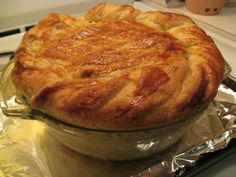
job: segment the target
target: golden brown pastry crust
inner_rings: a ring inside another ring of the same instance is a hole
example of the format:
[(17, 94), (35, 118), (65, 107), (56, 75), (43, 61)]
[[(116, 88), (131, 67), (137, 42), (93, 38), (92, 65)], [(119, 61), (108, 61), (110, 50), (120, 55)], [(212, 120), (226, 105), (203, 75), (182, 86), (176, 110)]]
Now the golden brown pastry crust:
[(12, 80), (16, 87), (28, 100), (32, 107), (48, 114), (61, 120), (89, 128), (117, 130), (139, 128), (157, 125), (185, 115), (210, 102), (215, 96), (223, 74), (224, 66), (222, 56), (211, 38), (190, 19), (185, 16), (172, 13), (158, 12), (141, 12), (128, 5), (121, 6), (103, 3), (96, 6), (83, 16), (77, 19), (66, 15), (52, 13), (40, 21), (36, 26), (26, 33), (15, 55), (15, 66), (12, 73)]

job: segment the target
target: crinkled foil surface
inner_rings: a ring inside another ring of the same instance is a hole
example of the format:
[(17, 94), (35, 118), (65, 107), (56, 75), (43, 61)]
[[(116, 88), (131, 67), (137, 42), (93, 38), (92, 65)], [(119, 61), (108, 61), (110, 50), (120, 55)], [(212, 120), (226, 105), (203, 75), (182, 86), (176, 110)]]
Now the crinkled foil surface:
[(226, 147), (230, 140), (236, 136), (236, 93), (225, 86), (221, 85), (216, 98), (198, 121), (188, 128), (186, 132), (180, 141), (170, 148), (161, 153), (151, 156), (147, 158), (133, 161), (114, 162), (95, 159), (78, 153), (61, 144), (50, 135), (46, 126), (41, 122), (33, 120), (25, 120), (8, 118), (0, 112), (0, 177), (4, 176), (9, 177), (98, 177), (122, 177), (131, 176), (136, 177), (171, 176), (180, 175), (186, 166), (193, 166), (201, 154), (215, 151)]

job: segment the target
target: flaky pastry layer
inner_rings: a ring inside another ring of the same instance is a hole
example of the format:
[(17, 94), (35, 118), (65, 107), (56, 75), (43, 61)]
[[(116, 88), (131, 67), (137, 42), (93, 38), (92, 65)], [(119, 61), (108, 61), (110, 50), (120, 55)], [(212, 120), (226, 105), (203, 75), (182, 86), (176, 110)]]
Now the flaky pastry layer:
[(142, 12), (127, 5), (122, 6), (102, 3), (93, 8), (82, 17), (76, 18), (66, 15), (52, 13), (45, 17), (33, 28), (25, 34), (23, 39), (15, 54), (15, 66), (12, 73), (12, 80), (16, 87), (27, 99), (33, 108), (41, 111), (61, 120), (81, 126), (97, 129), (119, 130), (140, 128), (158, 125), (180, 117), (183, 117), (209, 103), (215, 96), (223, 75), (224, 65), (222, 56), (211, 38), (189, 18), (178, 14), (163, 12)]

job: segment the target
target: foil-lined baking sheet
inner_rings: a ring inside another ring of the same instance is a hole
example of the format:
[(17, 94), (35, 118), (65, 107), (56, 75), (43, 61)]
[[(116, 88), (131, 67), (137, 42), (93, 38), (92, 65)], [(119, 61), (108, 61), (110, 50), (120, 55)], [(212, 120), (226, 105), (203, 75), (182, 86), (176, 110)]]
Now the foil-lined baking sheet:
[(156, 154), (144, 159), (135, 160), (131, 161), (115, 162), (94, 159), (78, 153), (61, 144), (51, 136), (46, 125), (36, 120), (24, 120), (17, 118), (9, 118), (5, 116), (0, 112), (0, 177), (77, 177), (124, 177), (128, 176), (139, 177), (152, 177), (157, 176), (166, 177), (180, 175), (183, 173), (186, 166), (193, 166), (199, 158), (201, 154), (212, 152), (226, 147), (231, 139), (236, 137), (236, 93), (224, 85), (221, 85), (216, 98), (204, 113), (201, 118), (188, 128), (182, 139), (170, 148), (160, 153)]

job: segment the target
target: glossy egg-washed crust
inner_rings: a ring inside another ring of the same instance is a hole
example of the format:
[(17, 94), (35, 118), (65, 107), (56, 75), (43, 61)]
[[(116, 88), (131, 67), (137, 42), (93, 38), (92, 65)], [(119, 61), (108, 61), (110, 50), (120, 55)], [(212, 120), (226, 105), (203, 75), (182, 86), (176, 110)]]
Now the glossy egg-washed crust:
[(122, 6), (102, 3), (93, 8), (82, 17), (76, 18), (66, 15), (52, 13), (45, 17), (33, 28), (25, 34), (23, 39), (15, 54), (15, 66), (12, 72), (12, 80), (18, 90), (25, 96), (32, 107), (63, 121), (86, 127), (97, 129), (119, 130), (140, 128), (158, 125), (180, 117), (183, 117), (209, 103), (215, 96), (223, 75), (224, 65), (222, 56), (211, 38), (188, 17), (174, 13), (164, 12), (142, 12), (127, 5)]

